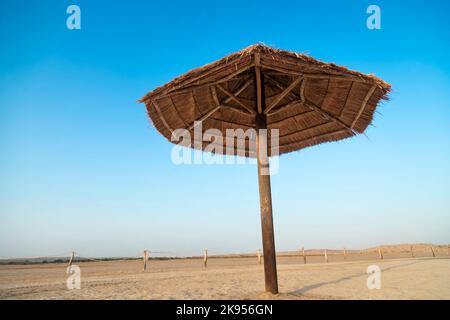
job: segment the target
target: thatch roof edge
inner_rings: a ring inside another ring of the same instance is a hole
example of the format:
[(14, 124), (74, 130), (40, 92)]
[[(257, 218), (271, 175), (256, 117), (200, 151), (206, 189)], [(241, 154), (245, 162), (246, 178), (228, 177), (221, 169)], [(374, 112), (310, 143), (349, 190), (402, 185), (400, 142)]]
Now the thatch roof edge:
[(391, 85), (376, 76), (372, 74), (364, 74), (360, 72), (349, 69), (343, 66), (339, 66), (333, 63), (322, 62), (305, 54), (278, 49), (261, 44), (255, 44), (227, 56), (218, 60), (200, 67), (195, 68), (165, 84), (149, 92), (137, 101), (142, 102), (150, 100), (176, 87), (181, 88), (183, 87), (183, 83), (194, 77), (200, 75), (207, 70), (221, 66), (255, 54), (256, 53), (262, 53), (270, 55), (276, 55), (280, 57), (292, 58), (318, 67), (322, 72), (327, 73), (331, 72), (335, 73), (339, 73), (345, 76), (354, 76), (370, 83), (375, 84), (384, 92), (382, 99), (389, 100), (387, 95), (391, 90)]

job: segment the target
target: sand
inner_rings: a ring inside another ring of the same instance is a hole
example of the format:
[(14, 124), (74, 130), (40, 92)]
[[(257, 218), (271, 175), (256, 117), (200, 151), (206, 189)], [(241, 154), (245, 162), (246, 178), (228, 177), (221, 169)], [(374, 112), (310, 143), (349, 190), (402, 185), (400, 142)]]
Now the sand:
[[(258, 264), (255, 257), (237, 258), (217, 258), (209, 259), (207, 268), (203, 269), (203, 261), (199, 259), (149, 260), (147, 271), (142, 272), (142, 260), (75, 263), (81, 267), (81, 289), (67, 289), (66, 282), (67, 277), (65, 264), (57, 263), (30, 265), (0, 265), (0, 299), (268, 299), (450, 299), (450, 256), (432, 257), (355, 261), (309, 263), (304, 265), (302, 257), (278, 257), (278, 267), (280, 294), (273, 297), (263, 294), (264, 285), (263, 266)], [(381, 270), (381, 289), (368, 290), (366, 283), (368, 275), (366, 271), (369, 265), (378, 265)]]

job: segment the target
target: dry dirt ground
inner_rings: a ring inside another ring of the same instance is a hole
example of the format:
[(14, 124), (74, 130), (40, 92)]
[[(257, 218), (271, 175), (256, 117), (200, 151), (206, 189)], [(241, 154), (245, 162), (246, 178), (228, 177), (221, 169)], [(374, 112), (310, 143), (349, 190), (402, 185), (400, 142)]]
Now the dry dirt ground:
[[(259, 265), (254, 257), (238, 258), (211, 258), (205, 270), (202, 259), (150, 260), (146, 272), (142, 272), (142, 260), (75, 263), (81, 267), (81, 289), (67, 289), (66, 283), (67, 277), (65, 264), (9, 265), (0, 266), (0, 299), (264, 299), (268, 298), (281, 299), (450, 299), (450, 260), (449, 256), (393, 259), (375, 259), (359, 261), (349, 258), (345, 261), (333, 261), (331, 255), (329, 263), (311, 261), (304, 265), (302, 257), (277, 257), (280, 294), (273, 297), (262, 294), (264, 287), (263, 266)], [(369, 265), (378, 265), (381, 270), (381, 289), (368, 290), (366, 283), (368, 276), (366, 270)]]

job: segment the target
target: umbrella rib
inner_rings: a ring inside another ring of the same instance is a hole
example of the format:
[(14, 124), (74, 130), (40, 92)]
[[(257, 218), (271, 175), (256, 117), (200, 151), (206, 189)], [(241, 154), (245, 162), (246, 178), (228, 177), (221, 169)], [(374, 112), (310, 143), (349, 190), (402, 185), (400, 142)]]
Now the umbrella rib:
[[(223, 105), (222, 106), (242, 114), (248, 115), (252, 115), (251, 114), (247, 112), (240, 109), (234, 107), (230, 105), (226, 105), (226, 103), (230, 102), (232, 99), (231, 97), (227, 97), (223, 102), (221, 105)], [(248, 79), (234, 94), (237, 98), (241, 92), (242, 93), (252, 82), (252, 79)]]
[(339, 117), (342, 116), (343, 113), (345, 109), (347, 101), (348, 101), (350, 94), (354, 84), (354, 82), (351, 82), (350, 87), (347, 94), (345, 99), (344, 101), (344, 105), (339, 114)]
[(174, 130), (171, 128), (165, 119), (156, 100), (153, 100), (152, 102), (161, 120), (166, 127), (170, 132), (172, 134)]
[[(264, 76), (274, 83), (276, 87), (282, 90), (286, 89), (285, 88), (280, 82), (271, 76), (265, 73)], [(297, 98), (300, 99), (301, 97), (294, 92), (290, 92)], [(303, 86), (303, 82), (302, 80), (302, 84)], [(305, 79), (304, 80), (305, 82)]]
[(337, 123), (349, 131), (353, 133), (351, 134), (356, 134), (351, 127), (350, 127), (341, 120), (335, 117), (327, 112), (323, 110), (319, 107), (313, 103), (305, 100), (303, 103), (306, 107), (316, 111), (320, 113), (325, 119), (330, 120)]
[[(279, 72), (283, 74), (300, 75), (310, 78), (323, 79), (327, 78), (331, 78), (341, 80), (347, 80), (351, 81), (367, 83), (373, 82), (351, 74), (339, 74), (335, 70), (334, 73), (323, 74), (317, 73), (304, 73), (306, 72), (292, 70), (291, 68), (295, 68), (300, 67), (299, 65), (283, 66), (280, 64), (276, 66), (261, 62), (261, 67)], [(319, 67), (318, 71), (322, 71), (320, 67)]]
[(307, 78), (305, 78), (302, 82), (300, 88), (300, 96), (301, 100), (304, 104), (305, 101), (305, 97), (304, 94)]
[(234, 80), (235, 77), (240, 74), (246, 71), (252, 67), (252, 65), (250, 65), (242, 68), (225, 77), (215, 81), (192, 84), (188, 86), (180, 86), (176, 88), (173, 88), (157, 96), (160, 98), (173, 94), (179, 94), (183, 93), (188, 92), (194, 89), (206, 86), (211, 86), (221, 84), (230, 81)]
[(173, 101), (172, 96), (169, 96), (170, 101), (174, 108), (177, 115), (179, 119), (183, 122), (184, 126), (188, 125), (187, 124), (183, 118), (181, 116), (174, 102)]
[(288, 94), (293, 90), (296, 85), (298, 85), (303, 78), (303, 76), (300, 76), (290, 84), (282, 93), (278, 95), (272, 103), (268, 106), (264, 112), (265, 113), (267, 114), (273, 108)]
[(216, 105), (216, 106), (220, 106), (221, 104), (219, 99), (217, 95), (217, 91), (215, 87), (216, 86), (212, 86), (210, 87), (213, 97), (214, 101)]
[[(278, 113), (286, 108), (299, 103), (304, 103), (305, 99), (304, 94), (304, 90), (307, 78), (303, 78), (302, 82), (301, 80), (300, 93), (300, 98), (297, 94), (293, 93), (294, 95), (300, 99), (301, 100), (295, 100), (288, 103), (278, 108), (274, 111), (270, 113), (267, 114), (270, 115), (274, 115)], [(271, 79), (275, 82), (277, 82), (275, 79)], [(277, 86), (281, 85), (278, 83)]]
[(377, 86), (374, 84), (368, 92), (357, 115), (356, 116), (351, 125), (351, 129), (353, 129), (356, 124), (356, 123), (362, 114), (370, 98), (373, 94)]
[[(348, 81), (363, 83), (372, 83), (368, 80), (362, 79), (352, 75), (338, 75), (320, 74), (306, 73), (299, 71), (288, 70), (272, 66), (263, 65), (264, 68), (267, 69), (276, 71), (281, 72), (277, 75), (287, 75), (302, 76), (306, 79), (330, 79)], [(270, 75), (274, 75), (276, 74), (272, 74)]]
[[(203, 115), (198, 105), (195, 95), (193, 91), (191, 91), (190, 94), (191, 99), (192, 99), (194, 111), (195, 111), (196, 108), (201, 117)], [(195, 116), (194, 117), (195, 119)]]
[(286, 89), (285, 88), (285, 87), (281, 85), (279, 81), (275, 79), (270, 75), (266, 73), (264, 75), (266, 79), (268, 79), (275, 84), (276, 87), (282, 90)]
[(275, 110), (267, 114), (268, 116), (272, 116), (277, 114), (289, 107), (293, 106), (292, 105), (300, 104), (304, 101), (300, 100), (294, 100), (286, 104), (281, 106)]
[[(249, 116), (249, 114), (231, 106), (226, 105), (224, 104), (232, 100), (231, 99), (230, 97), (226, 98), (223, 103), (220, 103), (215, 86), (211, 86), (210, 88), (212, 92), (213, 98), (217, 106), (213, 108), (204, 115), (198, 120), (195, 120), (193, 124), (191, 124), (188, 128), (188, 130), (190, 130), (196, 126), (196, 124), (205, 120), (208, 118), (218, 110), (222, 107), (225, 107), (237, 112), (244, 113)], [(250, 79), (239, 88), (235, 93), (236, 97), (237, 96), (241, 93), (249, 86), (252, 81), (251, 79)]]
[(228, 96), (234, 101), (240, 105), (242, 107), (247, 110), (252, 114), (256, 114), (256, 112), (251, 108), (245, 104), (240, 101), (235, 95), (224, 88), (219, 84), (215, 85), (224, 93)]
[(215, 107), (209, 111), (199, 119), (194, 121), (194, 123), (189, 126), (188, 129), (189, 130), (193, 129), (195, 127), (201, 122), (202, 122), (208, 118), (223, 106), (220, 105)]
[[(201, 74), (180, 84), (177, 86), (167, 89), (166, 93), (170, 93), (184, 87), (187, 88), (187, 86), (191, 85), (195, 82), (194, 86), (201, 85), (208, 85), (208, 83), (200, 82), (205, 78), (211, 74), (215, 72), (219, 71), (224, 68), (224, 65), (218, 65), (213, 68), (209, 70), (205, 73), (201, 73)], [(253, 66), (251, 59), (247, 58), (248, 61), (242, 63), (248, 63), (240, 69), (227, 76), (216, 82), (222, 82), (226, 81), (243, 72), (247, 70)], [(242, 62), (242, 58), (238, 58), (236, 63)], [(232, 62), (233, 61), (228, 61), (228, 63), (225, 67)]]

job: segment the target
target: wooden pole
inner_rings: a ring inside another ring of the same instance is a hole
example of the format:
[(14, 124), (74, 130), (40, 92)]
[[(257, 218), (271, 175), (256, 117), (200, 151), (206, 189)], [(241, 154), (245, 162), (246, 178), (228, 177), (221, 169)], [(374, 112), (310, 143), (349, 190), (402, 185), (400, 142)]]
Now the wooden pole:
[(414, 258), (413, 246), (411, 245), (410, 247), (411, 257)]
[(255, 118), (256, 122), (257, 161), (260, 202), (262, 236), (264, 261), (265, 287), (266, 292), (274, 294), (278, 294), (278, 287), (274, 233), (272, 210), (271, 187), (270, 183), (269, 160), (267, 144), (267, 126), (266, 117), (264, 114), (265, 105), (264, 84), (264, 78), (260, 67), (259, 54), (255, 54), (255, 82), (257, 102), (257, 107), (258, 113)]
[(327, 251), (325, 248), (324, 253), (324, 258), (326, 263), (328, 263), (328, 258)]
[(346, 249), (344, 246), (343, 253), (344, 260), (346, 260)]
[(257, 253), (258, 264), (261, 264), (262, 263), (261, 254), (261, 250), (259, 249), (258, 248)]
[(435, 257), (435, 252), (432, 245), (431, 247), (430, 245), (431, 253), (432, 251), (432, 256)]
[(382, 248), (379, 248), (378, 253), (379, 253), (379, 257), (382, 261), (384, 257), (383, 258), (383, 253)]
[(448, 244), (447, 247), (448, 251), (448, 255), (450, 255), (450, 244)]
[(207, 266), (208, 256), (208, 251), (206, 248), (204, 251), (204, 268), (208, 267)]
[(306, 264), (306, 259), (305, 250), (303, 246), (302, 248), (302, 252), (304, 264)]
[(68, 264), (68, 266), (69, 268), (72, 264), (74, 259), (75, 253), (76, 252), (72, 251), (70, 257)]
[(144, 250), (143, 255), (143, 271), (146, 271), (148, 258), (148, 251), (146, 250)]

